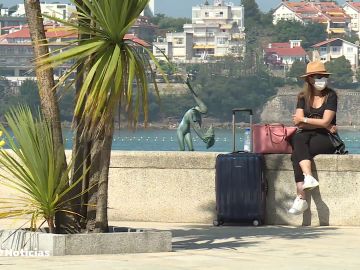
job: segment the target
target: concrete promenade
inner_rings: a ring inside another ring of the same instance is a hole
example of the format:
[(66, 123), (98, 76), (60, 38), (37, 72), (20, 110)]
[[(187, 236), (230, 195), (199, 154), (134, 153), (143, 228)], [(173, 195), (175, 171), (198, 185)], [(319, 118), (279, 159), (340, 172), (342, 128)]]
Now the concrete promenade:
[(71, 270), (89, 270), (93, 269), (116, 270), (135, 270), (139, 269), (143, 270), (200, 269), (256, 269), (279, 270), (283, 269), (300, 270), (313, 269), (356, 270), (360, 269), (360, 227), (293, 227), (277, 226), (255, 227), (213, 227), (208, 225), (192, 224), (137, 223), (132, 222), (112, 222), (111, 225), (141, 228), (152, 228), (158, 230), (171, 230), (173, 234), (173, 252), (167, 253), (134, 254), (112, 255), (82, 256), (21, 258), (17, 257), (0, 257), (0, 270), (24, 269), (29, 270), (50, 270), (54, 269)]

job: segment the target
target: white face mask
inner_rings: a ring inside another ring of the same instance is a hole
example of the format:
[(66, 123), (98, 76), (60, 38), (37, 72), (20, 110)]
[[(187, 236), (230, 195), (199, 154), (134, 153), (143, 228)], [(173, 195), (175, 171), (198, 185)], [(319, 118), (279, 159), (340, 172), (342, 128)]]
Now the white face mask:
[(329, 78), (323, 77), (319, 79), (316, 79), (315, 77), (314, 87), (316, 90), (321, 91), (325, 89), (328, 83), (328, 79)]

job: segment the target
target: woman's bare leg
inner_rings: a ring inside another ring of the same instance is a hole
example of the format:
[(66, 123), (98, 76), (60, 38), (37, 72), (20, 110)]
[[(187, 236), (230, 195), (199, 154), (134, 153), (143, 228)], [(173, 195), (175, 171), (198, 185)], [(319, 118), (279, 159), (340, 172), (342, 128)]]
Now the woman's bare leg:
[(305, 175), (312, 175), (311, 165), (311, 161), (309, 160), (303, 160), (299, 162), (299, 164), (302, 170)]
[(297, 182), (296, 185), (297, 190), (297, 194), (298, 196), (300, 195), (302, 199), (306, 199), (305, 191), (303, 190), (303, 186), (304, 182)]

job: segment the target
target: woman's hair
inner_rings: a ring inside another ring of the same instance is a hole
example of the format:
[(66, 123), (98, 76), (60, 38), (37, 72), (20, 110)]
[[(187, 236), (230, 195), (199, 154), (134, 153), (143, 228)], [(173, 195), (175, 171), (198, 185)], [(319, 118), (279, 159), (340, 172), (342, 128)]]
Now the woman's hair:
[[(311, 104), (313, 100), (314, 94), (314, 89), (313, 85), (309, 82), (309, 77), (306, 77), (305, 80), (304, 84), (303, 89), (298, 95), (298, 100), (302, 98), (306, 99), (305, 100), (305, 108), (308, 109), (311, 107)], [(321, 95), (325, 97), (324, 103), (326, 103), (330, 92), (332, 92), (336, 93), (335, 91), (327, 87), (325, 87), (327, 88), (320, 92), (323, 94)]]

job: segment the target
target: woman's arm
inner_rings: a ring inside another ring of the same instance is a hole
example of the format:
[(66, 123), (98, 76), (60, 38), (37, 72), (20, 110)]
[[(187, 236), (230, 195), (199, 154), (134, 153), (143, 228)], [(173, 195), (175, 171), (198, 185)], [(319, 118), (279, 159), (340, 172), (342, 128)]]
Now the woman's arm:
[(296, 126), (307, 124), (304, 126), (312, 126), (316, 128), (329, 128), (333, 119), (335, 115), (335, 112), (331, 110), (326, 110), (325, 109), (324, 114), (322, 119), (308, 118), (304, 117), (304, 113), (302, 109), (298, 109), (297, 108), (296, 113), (293, 117), (293, 121)]
[(300, 123), (296, 124), (295, 122), (295, 118), (300, 119), (304, 119), (304, 110), (300, 108), (297, 108), (295, 114), (294, 116), (293, 114), (293, 121), (296, 126), (303, 129), (315, 129), (319, 127), (311, 125), (309, 124), (301, 122), (303, 123)]

